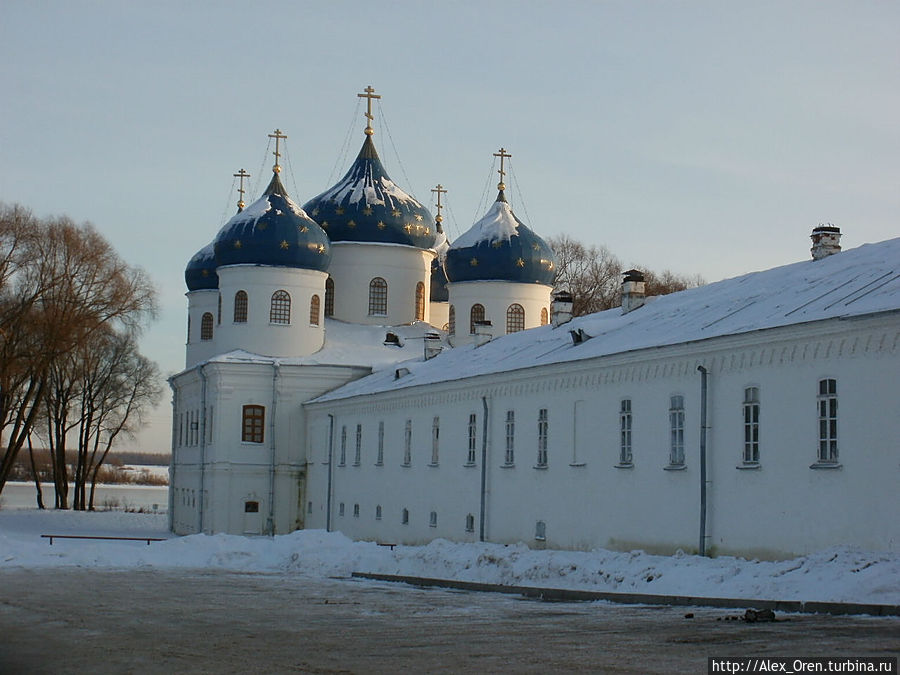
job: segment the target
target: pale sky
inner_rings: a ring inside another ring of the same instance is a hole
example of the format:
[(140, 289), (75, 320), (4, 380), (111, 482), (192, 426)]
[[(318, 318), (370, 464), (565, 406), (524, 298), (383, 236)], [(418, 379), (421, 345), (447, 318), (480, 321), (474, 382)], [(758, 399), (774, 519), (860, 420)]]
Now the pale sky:
[[(272, 174), (267, 135), (277, 127), (288, 134), (284, 184), (300, 204), (337, 182), (362, 144), (365, 123), (357, 94), (371, 84), (383, 98), (375, 108), (375, 142), (393, 181), (431, 207), (437, 182), (448, 188), (445, 226), (452, 239), (470, 227), (494, 196), (493, 153), (503, 146), (513, 155), (508, 195), (518, 216), (543, 237), (566, 233), (588, 244), (605, 245), (626, 263), (717, 279), (806, 259), (811, 228), (825, 221), (842, 227), (844, 248), (900, 236), (900, 3), (847, 1), (700, 2), (576, 1), (318, 2), (0, 0), (0, 200), (29, 206), (38, 216), (63, 214), (94, 223), (128, 262), (148, 269), (160, 292), (161, 314), (141, 344), (167, 375), (183, 368), (186, 319), (184, 266), (237, 209), (232, 174), (242, 167), (252, 174), (247, 202), (257, 198)], [(168, 451), (170, 443), (169, 392), (145, 434), (121, 447)]]

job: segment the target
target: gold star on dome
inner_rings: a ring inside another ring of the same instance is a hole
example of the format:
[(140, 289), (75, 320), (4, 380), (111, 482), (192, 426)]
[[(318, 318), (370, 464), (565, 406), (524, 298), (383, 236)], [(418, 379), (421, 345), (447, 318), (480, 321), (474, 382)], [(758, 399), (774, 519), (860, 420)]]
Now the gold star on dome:
[(538, 243), (533, 243), (532, 246), (533, 250), (537, 250), (536, 251), (540, 249), (540, 247)]
[(384, 222), (383, 221), (379, 221), (377, 224), (377, 226), (378, 228), (383, 230), (386, 226)]
[(373, 212), (371, 207), (370, 206), (366, 206), (362, 211), (364, 215), (368, 216), (372, 215)]
[(289, 245), (287, 241), (286, 240), (282, 240), (280, 244), (280, 248), (284, 250), (288, 249), (289, 247)]
[(311, 215), (315, 217), (316, 216), (319, 214), (319, 210), (317, 207), (312, 211)]
[(317, 250), (318, 253), (323, 254), (325, 253), (325, 247), (323, 244), (319, 244)]
[(552, 270), (554, 267), (553, 262), (548, 260), (544, 262), (546, 262), (547, 268), (548, 270)]
[(412, 228), (413, 227), (409, 224), (404, 225), (404, 229), (408, 235), (411, 232)]
[(478, 259), (475, 257), (473, 257), (470, 261), (470, 266), (476, 267), (478, 264)]
[(422, 217), (420, 214), (416, 214), (415, 216), (415, 220), (418, 221), (422, 221)]
[(356, 225), (355, 221), (351, 219), (352, 220), (348, 221), (347, 226), (350, 228), (355, 228), (356, 226)]
[(430, 228), (427, 228), (427, 226), (424, 230), (424, 234), (427, 236), (430, 235)]
[(242, 244), (240, 240), (235, 240), (234, 245), (233, 243), (234, 248), (239, 249), (242, 247)]
[(336, 214), (338, 215), (342, 215), (344, 214), (344, 210), (343, 207), (337, 207), (335, 210)]
[(330, 226), (329, 225), (327, 221), (323, 221), (321, 224), (321, 227), (325, 229), (326, 229)]
[(392, 215), (395, 217), (400, 217), (401, 215), (401, 213), (399, 209), (398, 208), (394, 208), (392, 211)]
[(524, 259), (520, 257), (520, 258), (517, 259), (516, 262), (517, 267), (524, 267), (525, 265), (525, 263)]
[(302, 233), (306, 233), (310, 230), (309, 229), (307, 226), (303, 225), (301, 226), (299, 226), (299, 231)]

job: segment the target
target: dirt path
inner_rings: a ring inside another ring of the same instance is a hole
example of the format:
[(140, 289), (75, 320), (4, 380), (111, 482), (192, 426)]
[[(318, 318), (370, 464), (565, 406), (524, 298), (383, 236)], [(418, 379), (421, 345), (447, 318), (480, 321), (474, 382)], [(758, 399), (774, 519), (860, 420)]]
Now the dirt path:
[(78, 570), (60, 569), (0, 572), (0, 673), (214, 673), (349, 672), (370, 673), (427, 672), (619, 672), (623, 673), (706, 672), (707, 656), (897, 656), (900, 651), (900, 619), (795, 615), (775, 623), (751, 624), (720, 619), (739, 613), (727, 610), (612, 606), (601, 603), (545, 603), (492, 594), (423, 589), (366, 581), (304, 579), (296, 576), (196, 571), (179, 572)]

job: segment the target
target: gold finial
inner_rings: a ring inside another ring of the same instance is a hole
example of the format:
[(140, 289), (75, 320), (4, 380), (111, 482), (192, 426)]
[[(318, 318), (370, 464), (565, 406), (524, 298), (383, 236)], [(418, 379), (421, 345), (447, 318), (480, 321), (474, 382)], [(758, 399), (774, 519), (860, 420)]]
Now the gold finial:
[(441, 195), (447, 193), (447, 190), (443, 188), (442, 184), (438, 184), (438, 185), (430, 191), (437, 194), (437, 208), (438, 212), (435, 220), (439, 226), (443, 219), (441, 212), (442, 207), (441, 200)]
[(493, 156), (500, 158), (500, 167), (498, 171), (500, 175), (500, 181), (498, 184), (498, 190), (505, 191), (505, 184), (503, 181), (505, 175), (504, 166), (504, 158), (511, 158), (511, 155), (507, 153), (503, 147), (501, 147), (498, 153), (494, 153)]
[(273, 167), (273, 172), (277, 174), (281, 172), (281, 167), (279, 163), (280, 153), (280, 147), (279, 142), (283, 139), (287, 139), (287, 136), (282, 133), (280, 129), (276, 129), (273, 134), (268, 134), (268, 138), (275, 138), (276, 146), (275, 150), (273, 153), (275, 157), (275, 164)]
[(247, 173), (242, 167), (237, 174), (233, 174), (234, 177), (238, 177), (240, 180), (238, 192), (239, 192), (239, 200), (237, 204), (239, 212), (243, 210), (246, 205), (243, 200), (243, 196), (245, 191), (243, 187), (245, 178), (249, 178), (251, 174)]
[(365, 134), (370, 136), (374, 134), (374, 131), (371, 125), (372, 120), (374, 119), (372, 113), (372, 99), (381, 99), (381, 96), (374, 94), (374, 89), (370, 84), (364, 91), (365, 93), (358, 94), (358, 97), (367, 99), (367, 111), (365, 115), (367, 121), (367, 125), (365, 130)]

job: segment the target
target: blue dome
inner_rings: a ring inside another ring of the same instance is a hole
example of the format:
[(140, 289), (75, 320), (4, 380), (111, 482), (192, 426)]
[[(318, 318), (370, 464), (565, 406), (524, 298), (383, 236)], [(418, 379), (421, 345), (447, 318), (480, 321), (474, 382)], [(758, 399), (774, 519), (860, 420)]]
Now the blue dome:
[(262, 197), (230, 219), (219, 232), (214, 241), (214, 249), (217, 266), (248, 264), (288, 267), (326, 271), (330, 262), (330, 246), (327, 235), (306, 213), (289, 198), (276, 172)]
[(325, 229), (331, 242), (366, 242), (399, 244), (428, 249), (435, 244), (435, 232), (432, 216), (424, 206), (393, 183), (384, 169), (371, 138), (368, 134), (359, 154), (351, 168), (338, 184), (304, 204), (304, 210)]
[(189, 291), (206, 290), (213, 290), (218, 289), (218, 276), (216, 272), (216, 264), (212, 242), (195, 254), (190, 260), (185, 270), (185, 281)]
[(514, 214), (501, 191), (496, 201), (486, 215), (449, 247), (444, 265), (449, 282), (494, 280), (552, 285), (556, 269), (555, 254), (546, 242), (522, 223)]
[(443, 265), (441, 259), (435, 258), (431, 264), (430, 289), (430, 301), (435, 302), (447, 302), (449, 299), (449, 292), (447, 288), (448, 279)]

